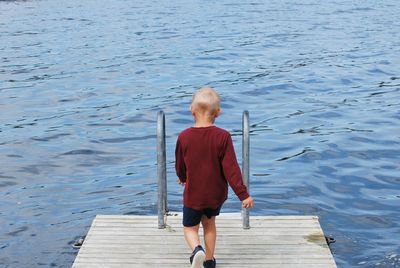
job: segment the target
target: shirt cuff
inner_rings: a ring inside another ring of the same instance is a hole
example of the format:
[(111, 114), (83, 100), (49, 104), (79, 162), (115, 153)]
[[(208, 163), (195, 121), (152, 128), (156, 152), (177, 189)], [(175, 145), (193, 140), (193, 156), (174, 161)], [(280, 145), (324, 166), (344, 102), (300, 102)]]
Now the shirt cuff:
[(250, 196), (247, 192), (248, 191), (244, 192), (239, 195), (238, 196), (239, 200), (242, 201), (246, 199)]

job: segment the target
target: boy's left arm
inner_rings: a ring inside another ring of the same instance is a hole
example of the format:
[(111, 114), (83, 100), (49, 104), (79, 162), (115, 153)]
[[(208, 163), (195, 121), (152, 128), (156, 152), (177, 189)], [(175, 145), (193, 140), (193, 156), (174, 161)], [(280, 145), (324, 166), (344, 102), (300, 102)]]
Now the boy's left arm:
[(175, 157), (175, 167), (176, 173), (179, 179), (178, 178), (178, 183), (180, 184), (184, 184), (186, 181), (186, 167), (184, 161), (183, 152), (181, 144), (178, 137), (178, 139), (176, 144)]

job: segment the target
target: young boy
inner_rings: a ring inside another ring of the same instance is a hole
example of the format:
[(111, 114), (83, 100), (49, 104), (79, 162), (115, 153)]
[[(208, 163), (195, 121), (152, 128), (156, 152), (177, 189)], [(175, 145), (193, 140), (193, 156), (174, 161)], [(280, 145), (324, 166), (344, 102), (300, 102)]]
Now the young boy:
[[(176, 170), (179, 184), (184, 185), (184, 195), (183, 220), (185, 240), (193, 252), (190, 258), (191, 268), (216, 268), (214, 254), (216, 239), (216, 231), (215, 218), (219, 213), (222, 205), (227, 198), (228, 188), (228, 182), (242, 203), (243, 208), (253, 208), (253, 201), (243, 183), (240, 169), (238, 165), (231, 137), (228, 131), (219, 128), (214, 125), (215, 118), (221, 113), (219, 94), (211, 88), (202, 88), (193, 95), (190, 110), (195, 120), (194, 126), (181, 132), (178, 138), (176, 146)], [(200, 221), (204, 230), (205, 252), (201, 245), (198, 233)]]

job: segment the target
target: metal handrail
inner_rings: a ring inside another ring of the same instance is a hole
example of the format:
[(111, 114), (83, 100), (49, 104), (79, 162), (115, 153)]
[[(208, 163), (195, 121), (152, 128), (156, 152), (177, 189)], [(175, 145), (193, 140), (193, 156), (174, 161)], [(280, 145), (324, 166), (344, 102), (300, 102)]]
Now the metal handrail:
[(166, 154), (165, 131), (165, 115), (163, 111), (159, 111), (157, 117), (157, 163), (158, 185), (158, 228), (162, 229), (166, 227), (165, 218), (166, 213), (168, 209), (167, 206), (167, 188), (166, 165)]
[[(243, 182), (247, 188), (248, 193), (249, 191), (249, 152), (250, 148), (249, 125), (249, 115), (248, 111), (244, 111), (243, 113), (242, 122), (242, 130), (243, 134), (242, 135), (242, 172)], [(250, 229), (249, 216), (249, 209), (245, 208), (242, 208), (243, 229)]]
[[(162, 229), (166, 227), (165, 217), (168, 210), (167, 203), (167, 187), (166, 164), (165, 120), (165, 115), (163, 111), (159, 111), (157, 115), (157, 164), (158, 186), (158, 228)], [(244, 111), (242, 121), (242, 173), (243, 181), (249, 192), (249, 148), (250, 144), (249, 127), (249, 115), (248, 111)], [(245, 208), (242, 208), (243, 229), (250, 229), (249, 218), (249, 210)]]

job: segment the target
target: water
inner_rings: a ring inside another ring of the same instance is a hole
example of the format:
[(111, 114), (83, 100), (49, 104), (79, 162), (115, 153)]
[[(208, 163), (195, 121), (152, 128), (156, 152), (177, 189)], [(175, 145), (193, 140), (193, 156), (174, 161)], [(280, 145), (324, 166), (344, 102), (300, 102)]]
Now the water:
[[(251, 191), (257, 206), (251, 213), (258, 215), (310, 214), (319, 216), (324, 232), (337, 238), (331, 249), (339, 267), (400, 267), (399, 225), (400, 185), (400, 6), (397, 0), (371, 1), (262, 1), (258, 0), (180, 1), (59, 1), (0, 1), (0, 226), (0, 267), (70, 267), (77, 252), (71, 246), (76, 239), (86, 234), (95, 214), (156, 214), (156, 165), (155, 142), (156, 112), (162, 108), (167, 115), (169, 198), (170, 209), (180, 210), (181, 190), (174, 175), (173, 151), (177, 134), (193, 123), (188, 109), (193, 91), (203, 85), (213, 86), (221, 93), (223, 113), (216, 123), (232, 132), (240, 162), (240, 135), (242, 110), (249, 110), (251, 119)], [(232, 194), (222, 210), (226, 212), (238, 211), (240, 204)]]

